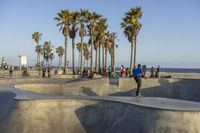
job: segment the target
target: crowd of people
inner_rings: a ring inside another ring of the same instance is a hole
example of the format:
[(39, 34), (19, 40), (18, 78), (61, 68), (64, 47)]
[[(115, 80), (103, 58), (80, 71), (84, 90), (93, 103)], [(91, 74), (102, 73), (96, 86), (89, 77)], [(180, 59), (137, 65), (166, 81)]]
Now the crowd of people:
[(82, 77), (84, 77), (93, 78), (95, 74), (96, 76), (98, 74), (105, 78), (106, 77), (116, 76), (115, 75), (115, 73), (112, 73), (112, 69), (110, 65), (108, 68), (105, 67), (101, 69), (100, 67), (99, 72), (94, 71), (91, 73), (90, 74), (90, 69), (89, 68), (85, 68), (83, 71)]
[[(146, 78), (151, 77), (149, 78), (160, 78), (160, 66), (156, 67), (158, 68), (151, 67), (151, 69), (150, 76), (148, 76), (148, 74), (146, 73), (148, 73), (146, 65), (142, 65), (144, 66), (140, 66), (142, 71), (142, 77)], [(136, 68), (137, 70), (136, 65), (134, 68), (132, 72), (132, 75), (130, 69), (131, 68), (127, 67), (126, 68), (122, 65), (121, 64), (120, 75), (122, 77), (133, 77), (133, 75), (134, 77), (133, 72)]]
[[(105, 68), (101, 68), (100, 67), (99, 72), (97, 72), (95, 71), (91, 73), (89, 68), (87, 68), (83, 69), (83, 72), (82, 77), (87, 78), (93, 78), (95, 74), (96, 76), (97, 74), (102, 76), (103, 78), (108, 77), (114, 77), (118, 76), (123, 77), (134, 77), (134, 75), (133, 74), (135, 69), (137, 69), (136, 67), (131, 71), (129, 67), (125, 67), (122, 65), (121, 64), (120, 73), (112, 72), (112, 69), (110, 65), (108, 68), (103, 67)], [(156, 68), (152, 67), (150, 72), (148, 72), (147, 69), (146, 65), (142, 65), (144, 66), (141, 66), (142, 73), (142, 77), (147, 78), (160, 78), (160, 66), (159, 66)], [(150, 73), (150, 76), (149, 74)]]

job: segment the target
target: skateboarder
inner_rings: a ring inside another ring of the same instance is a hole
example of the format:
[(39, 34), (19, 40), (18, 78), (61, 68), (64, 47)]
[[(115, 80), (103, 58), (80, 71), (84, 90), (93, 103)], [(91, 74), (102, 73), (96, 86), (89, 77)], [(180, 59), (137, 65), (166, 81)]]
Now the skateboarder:
[(135, 80), (137, 84), (136, 97), (141, 97), (142, 96), (139, 91), (140, 91), (141, 85), (142, 83), (141, 78), (143, 74), (141, 67), (141, 64), (138, 64), (138, 68), (137, 68), (133, 70), (133, 75)]

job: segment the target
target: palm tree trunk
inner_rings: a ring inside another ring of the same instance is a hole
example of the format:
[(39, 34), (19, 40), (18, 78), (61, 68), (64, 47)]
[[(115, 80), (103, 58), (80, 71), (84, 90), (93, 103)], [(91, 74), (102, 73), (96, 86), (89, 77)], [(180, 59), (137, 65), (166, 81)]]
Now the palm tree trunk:
[(66, 35), (65, 37), (65, 55), (64, 68), (64, 74), (67, 74), (68, 72), (68, 63), (67, 50), (68, 37)]
[(43, 54), (43, 63), (42, 64), (44, 68), (45, 63), (44, 65), (45, 61), (45, 58)]
[[(100, 54), (98, 53), (99, 52), (99, 47), (97, 46), (96, 50), (95, 71), (98, 73), (98, 69), (100, 68), (98, 67), (98, 59), (99, 59), (98, 56)], [(98, 44), (97, 44), (98, 45)]]
[(131, 45), (131, 51), (130, 64), (130, 72), (132, 75), (133, 63), (133, 52), (134, 44), (132, 40)]
[(105, 59), (105, 57), (104, 59), (105, 55), (105, 50), (104, 52), (105, 49), (103, 44), (102, 46), (102, 68), (106, 67), (105, 66), (105, 61), (104, 63)]
[(92, 34), (91, 37), (91, 54), (90, 67), (90, 73), (94, 72), (93, 71), (93, 53), (94, 39)]
[(59, 68), (61, 68), (61, 64), (62, 58), (60, 55), (59, 60)]
[[(37, 66), (39, 62), (39, 53), (37, 53)], [(38, 48), (39, 47), (39, 43), (37, 43)]]
[(97, 53), (98, 49), (96, 47), (95, 54), (95, 72), (97, 72), (97, 59), (98, 61), (97, 57)]
[(88, 58), (87, 63), (87, 67), (88, 69), (89, 60)]
[(83, 61), (84, 67), (85, 69), (85, 57), (84, 59), (84, 63)]
[(80, 65), (80, 74), (82, 74), (83, 70), (83, 36), (81, 36), (81, 52)]
[(81, 59), (80, 55), (81, 57), (80, 52), (79, 50), (79, 54), (78, 63), (79, 73), (80, 75), (80, 57)]
[(61, 58), (60, 65), (62, 68), (63, 57), (62, 55)]
[(98, 72), (101, 72), (99, 71), (101, 68), (101, 55), (100, 57), (101, 49), (101, 45), (99, 43), (99, 47), (98, 58)]
[(38, 55), (38, 64), (40, 64), (40, 52)]
[(51, 60), (51, 68), (53, 64), (53, 60)]
[(47, 72), (48, 60), (48, 59), (46, 59), (46, 70)]
[(47, 68), (48, 67), (50, 66), (50, 60), (48, 60)]
[(113, 71), (113, 59), (112, 52), (110, 56), (111, 60), (111, 71)]
[(135, 35), (135, 39), (134, 44), (135, 42), (134, 51), (134, 68), (136, 65), (136, 42), (137, 40)]
[(115, 50), (116, 46), (114, 41), (113, 52), (113, 72), (115, 72)]
[(39, 53), (37, 53), (37, 66), (39, 63)]
[(75, 74), (75, 38), (73, 38), (72, 41), (72, 64), (73, 70), (73, 74)]
[(107, 48), (105, 48), (105, 68), (107, 68)]

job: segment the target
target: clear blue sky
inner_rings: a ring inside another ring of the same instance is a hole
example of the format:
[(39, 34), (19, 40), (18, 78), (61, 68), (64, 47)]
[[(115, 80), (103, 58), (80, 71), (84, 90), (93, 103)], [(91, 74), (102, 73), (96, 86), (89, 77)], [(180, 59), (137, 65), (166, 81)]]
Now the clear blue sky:
[[(139, 34), (137, 52), (137, 62), (149, 65), (161, 65), (161, 67), (181, 67), (200, 68), (200, 0), (0, 0), (0, 57), (5, 56), (7, 57), (8, 63), (17, 63), (18, 55), (27, 55), (29, 60), (29, 64), (35, 63), (36, 56), (34, 50), (35, 44), (31, 37), (33, 32), (38, 31), (42, 33), (43, 35), (41, 42), (47, 41), (51, 41), (54, 46), (54, 48), (64, 43), (64, 36), (58, 31), (58, 27), (56, 27), (56, 21), (53, 19), (61, 9), (78, 10), (81, 8), (86, 8), (92, 11), (98, 12), (108, 19), (109, 29), (111, 31), (118, 32), (119, 42), (118, 40), (119, 48), (117, 51), (117, 65), (123, 64), (128, 65), (130, 58), (130, 45), (129, 43), (123, 34), (123, 29), (120, 28), (120, 24), (125, 12), (129, 10), (132, 7), (141, 6), (143, 11), (143, 16), (141, 21), (143, 26)], [(69, 40), (69, 58), (71, 62), (71, 40)], [(77, 40), (79, 40), (79, 36)]]

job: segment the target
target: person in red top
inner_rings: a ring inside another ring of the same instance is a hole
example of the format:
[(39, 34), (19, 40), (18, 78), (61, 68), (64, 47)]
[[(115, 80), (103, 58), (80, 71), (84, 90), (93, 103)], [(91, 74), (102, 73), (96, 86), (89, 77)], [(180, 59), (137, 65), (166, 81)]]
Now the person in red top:
[(125, 77), (126, 73), (126, 69), (123, 67), (122, 66), (121, 73), (122, 77)]

